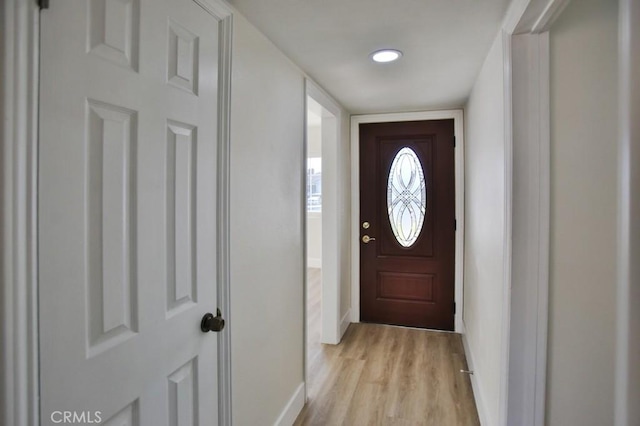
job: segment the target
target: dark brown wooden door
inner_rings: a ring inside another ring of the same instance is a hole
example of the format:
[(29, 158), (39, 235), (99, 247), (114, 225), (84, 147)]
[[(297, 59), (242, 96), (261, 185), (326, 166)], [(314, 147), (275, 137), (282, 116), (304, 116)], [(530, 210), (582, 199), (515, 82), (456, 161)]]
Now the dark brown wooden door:
[(446, 330), (454, 329), (455, 206), (454, 149), (454, 120), (441, 120), (364, 124), (360, 125), (360, 287), (361, 321)]

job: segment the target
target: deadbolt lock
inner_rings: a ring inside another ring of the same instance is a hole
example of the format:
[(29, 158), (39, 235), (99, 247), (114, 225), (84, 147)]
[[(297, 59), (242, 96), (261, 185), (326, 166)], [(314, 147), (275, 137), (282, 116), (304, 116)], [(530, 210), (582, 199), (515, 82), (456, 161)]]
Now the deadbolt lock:
[(365, 221), (362, 225), (363, 229), (369, 229), (370, 225), (370, 223)]

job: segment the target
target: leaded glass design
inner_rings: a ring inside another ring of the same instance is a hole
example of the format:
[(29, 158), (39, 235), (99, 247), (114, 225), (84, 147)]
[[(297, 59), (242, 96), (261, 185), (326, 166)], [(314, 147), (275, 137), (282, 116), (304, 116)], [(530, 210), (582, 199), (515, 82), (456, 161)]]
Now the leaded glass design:
[(388, 214), (392, 230), (399, 244), (406, 248), (412, 246), (420, 235), (425, 218), (427, 202), (427, 194), (423, 168), (414, 150), (408, 147), (403, 147), (396, 155), (392, 163), (388, 179), (387, 198)]

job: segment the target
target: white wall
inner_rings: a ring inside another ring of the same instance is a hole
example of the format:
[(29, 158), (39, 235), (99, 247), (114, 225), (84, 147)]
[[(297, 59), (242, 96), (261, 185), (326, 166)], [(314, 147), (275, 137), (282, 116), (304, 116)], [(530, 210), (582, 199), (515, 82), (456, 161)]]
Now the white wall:
[(546, 425), (608, 425), (613, 423), (614, 405), (615, 320), (617, 167), (617, 0), (581, 0), (572, 2), (553, 25), (550, 34), (551, 142), (551, 218), (550, 293)]
[(468, 353), (467, 358), (475, 373), (472, 378), (479, 412), (485, 425), (498, 425), (502, 350), (502, 320), (505, 252), (503, 247), (505, 231), (505, 156), (503, 46), (502, 32), (499, 32), (481, 69), (465, 109), (465, 207), (465, 222), (464, 308), (463, 319), (465, 324)]
[[(233, 415), (234, 426), (268, 425), (290, 417), (280, 418), (293, 396), (302, 396), (303, 368), (304, 353), (303, 348), (303, 232), (302, 228), (305, 163), (303, 158), (304, 124), (305, 74), (239, 13), (234, 13), (234, 21), (231, 132), (231, 316)], [(342, 142), (337, 148), (339, 162), (334, 168), (338, 186), (337, 209), (339, 264), (336, 270), (342, 281), (340, 305), (344, 314), (350, 305), (349, 292), (349, 163), (349, 114), (340, 107), (341, 115)], [(297, 399), (286, 415), (295, 417), (295, 410), (303, 400)]]
[(294, 392), (303, 381), (303, 247), (302, 222), (304, 107), (304, 76), (282, 53), (239, 14), (234, 14), (234, 22), (231, 133), (231, 319), (233, 412), (234, 424), (240, 426), (269, 425), (275, 422)]

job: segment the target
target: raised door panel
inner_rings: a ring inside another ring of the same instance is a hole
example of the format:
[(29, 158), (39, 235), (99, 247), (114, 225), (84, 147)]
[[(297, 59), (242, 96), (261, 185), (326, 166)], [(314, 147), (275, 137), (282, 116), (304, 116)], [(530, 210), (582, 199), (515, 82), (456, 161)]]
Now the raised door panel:
[(199, 390), (198, 385), (198, 364), (197, 359), (193, 359), (171, 374), (168, 378), (168, 383), (169, 391), (168, 398), (169, 426), (199, 426), (198, 415), (199, 411), (198, 406), (200, 399), (198, 394)]
[(405, 273), (391, 272), (380, 272), (378, 279), (378, 292), (376, 296), (377, 300), (400, 301), (434, 302), (434, 274), (428, 274)]
[(185, 308), (197, 302), (197, 269), (196, 220), (197, 144), (197, 129), (193, 126), (170, 120), (167, 125), (167, 179), (166, 183), (167, 215), (167, 314), (172, 315)]
[(116, 345), (138, 332), (138, 314), (136, 262), (136, 187), (135, 182), (137, 123), (137, 113), (127, 109), (89, 99), (87, 107), (87, 163), (85, 167), (87, 175), (87, 219), (88, 226), (87, 243), (88, 275), (87, 279), (89, 332), (88, 355), (92, 356)]
[(139, 403), (137, 399), (109, 418), (104, 421), (103, 426), (140, 426), (139, 409)]
[(175, 86), (197, 95), (198, 91), (198, 75), (199, 53), (199, 37), (176, 22), (174, 21), (169, 21), (168, 34), (169, 41), (168, 64), (168, 79), (169, 83)]
[(138, 58), (140, 14), (140, 0), (88, 0), (89, 13), (88, 26), (88, 49), (90, 53), (97, 55), (111, 62), (138, 71)]

